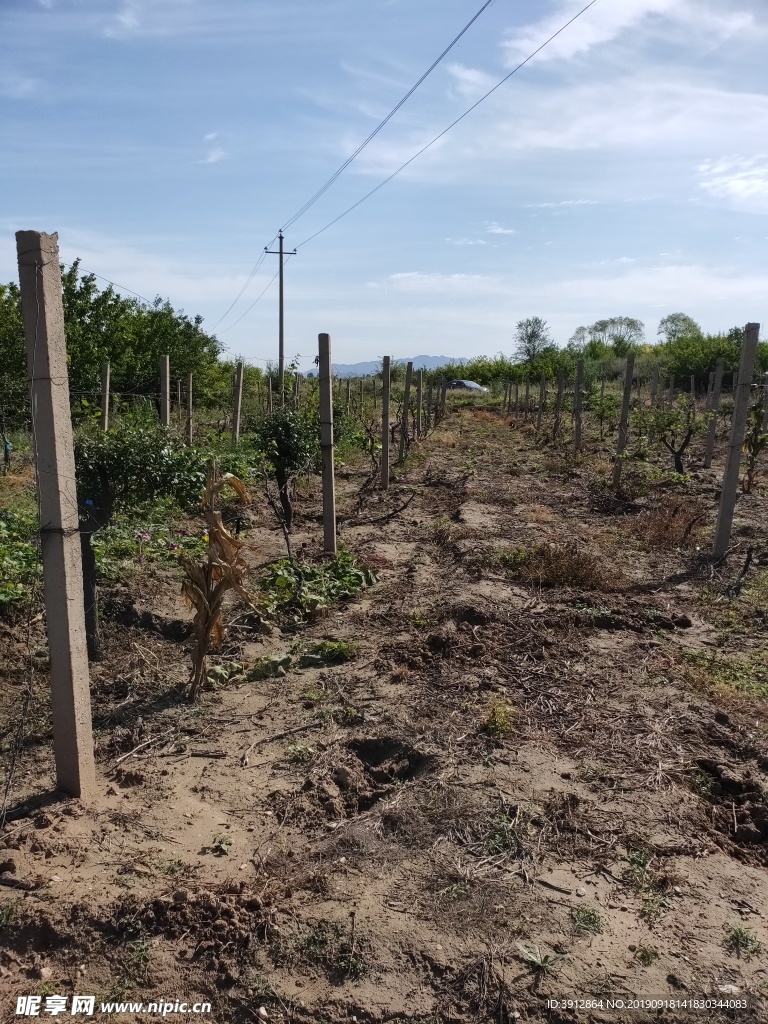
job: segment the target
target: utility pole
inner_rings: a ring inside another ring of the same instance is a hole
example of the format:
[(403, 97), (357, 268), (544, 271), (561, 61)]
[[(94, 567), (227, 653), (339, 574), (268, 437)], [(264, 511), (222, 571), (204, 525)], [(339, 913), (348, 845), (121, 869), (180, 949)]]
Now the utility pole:
[[(279, 244), (279, 249), (275, 251), (265, 249), (265, 253), (279, 255), (279, 340), (278, 373), (279, 404), (282, 409), (284, 402), (284, 255), (284, 237), (281, 229), (278, 234)], [(289, 255), (295, 255), (298, 251), (294, 249)]]

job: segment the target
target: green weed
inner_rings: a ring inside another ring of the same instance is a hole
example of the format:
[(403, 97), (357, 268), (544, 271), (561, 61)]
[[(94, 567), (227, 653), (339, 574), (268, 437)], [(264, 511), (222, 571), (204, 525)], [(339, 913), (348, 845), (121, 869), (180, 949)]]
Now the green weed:
[(659, 951), (654, 947), (640, 945), (636, 950), (635, 955), (638, 961), (644, 966), (649, 966), (655, 962), (660, 956)]
[(602, 933), (603, 929), (602, 921), (599, 912), (592, 908), (586, 907), (577, 907), (571, 909), (570, 916), (574, 927), (577, 931), (598, 934)]
[(484, 731), (494, 738), (502, 738), (514, 731), (514, 725), (515, 715), (513, 707), (504, 699), (494, 699), (491, 704), (486, 718), (483, 724)]
[(260, 584), (260, 592), (255, 601), (265, 615), (273, 615), (295, 622), (301, 621), (314, 614), (336, 601), (348, 599), (375, 583), (378, 577), (375, 571), (356, 561), (350, 552), (342, 551), (332, 560), (315, 565), (297, 565), (286, 559), (274, 564)]
[(724, 943), (727, 950), (736, 955), (738, 959), (748, 960), (762, 952), (762, 945), (753, 931), (749, 927), (740, 925), (729, 927)]
[(335, 640), (324, 640), (312, 646), (308, 652), (301, 656), (298, 664), (302, 668), (344, 663), (355, 657), (359, 645), (351, 641)]

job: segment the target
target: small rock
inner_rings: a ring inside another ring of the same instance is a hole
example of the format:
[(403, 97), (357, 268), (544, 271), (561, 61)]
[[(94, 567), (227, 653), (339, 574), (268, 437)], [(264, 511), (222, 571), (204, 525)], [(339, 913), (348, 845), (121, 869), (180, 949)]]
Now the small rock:
[(5, 873), (13, 874), (14, 875), (18, 873), (18, 862), (16, 857), (7, 853), (7, 851), (3, 851), (0, 854), (0, 874)]
[(730, 984), (726, 984), (717, 986), (717, 991), (723, 995), (730, 996), (736, 996), (740, 995), (741, 991), (736, 985)]
[(580, 887), (576, 889), (576, 895), (580, 897), (583, 897), (587, 895), (587, 890), (582, 887)]
[(258, 1015), (260, 1019), (264, 1020), (268, 1020), (269, 1016), (268, 1012), (264, 1006), (261, 1006), (258, 1011)]
[(49, 980), (52, 976), (52, 971), (50, 967), (42, 966), (35, 969), (34, 973), (35, 977), (43, 981)]
[(636, 944), (633, 943), (628, 945), (628, 950), (633, 953), (636, 952), (637, 948)]

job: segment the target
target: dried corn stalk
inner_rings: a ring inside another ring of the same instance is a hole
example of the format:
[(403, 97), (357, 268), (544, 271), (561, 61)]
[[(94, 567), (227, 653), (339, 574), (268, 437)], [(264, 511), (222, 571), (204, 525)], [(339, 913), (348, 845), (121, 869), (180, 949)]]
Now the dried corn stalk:
[(224, 596), (233, 589), (246, 601), (251, 601), (243, 586), (243, 579), (247, 566), (240, 554), (242, 543), (230, 534), (222, 522), (221, 513), (215, 510), (216, 497), (224, 487), (231, 486), (242, 500), (249, 501), (250, 497), (242, 481), (230, 473), (218, 478), (215, 462), (208, 469), (203, 505), (208, 531), (208, 553), (201, 561), (182, 554), (180, 561), (186, 575), (182, 583), (182, 593), (188, 606), (196, 611), (193, 625), (196, 644), (193, 655), (190, 694), (192, 700), (196, 699), (206, 677), (207, 657), (210, 649), (220, 644), (224, 634), (222, 611)]

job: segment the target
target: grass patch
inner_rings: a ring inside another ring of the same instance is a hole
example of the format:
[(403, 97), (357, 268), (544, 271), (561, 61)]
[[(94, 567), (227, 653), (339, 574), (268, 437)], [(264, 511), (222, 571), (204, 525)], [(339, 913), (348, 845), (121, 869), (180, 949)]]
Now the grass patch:
[(748, 926), (736, 925), (728, 929), (724, 943), (727, 950), (735, 955), (739, 959), (748, 960), (762, 952), (762, 945), (753, 931)]
[(686, 682), (694, 687), (754, 697), (768, 697), (768, 656), (762, 652), (746, 659), (728, 655), (727, 659), (720, 657), (715, 653), (709, 655), (699, 652), (683, 651), (679, 653), (682, 663), (682, 675)]
[(626, 879), (641, 899), (640, 917), (646, 921), (649, 927), (653, 927), (670, 906), (667, 894), (671, 886), (668, 878), (656, 872), (653, 865), (653, 855), (645, 850), (638, 849), (629, 851), (628, 866), (624, 873)]
[(570, 916), (574, 929), (579, 932), (594, 934), (601, 934), (603, 930), (603, 925), (599, 912), (593, 908), (585, 907), (577, 907), (571, 909)]

